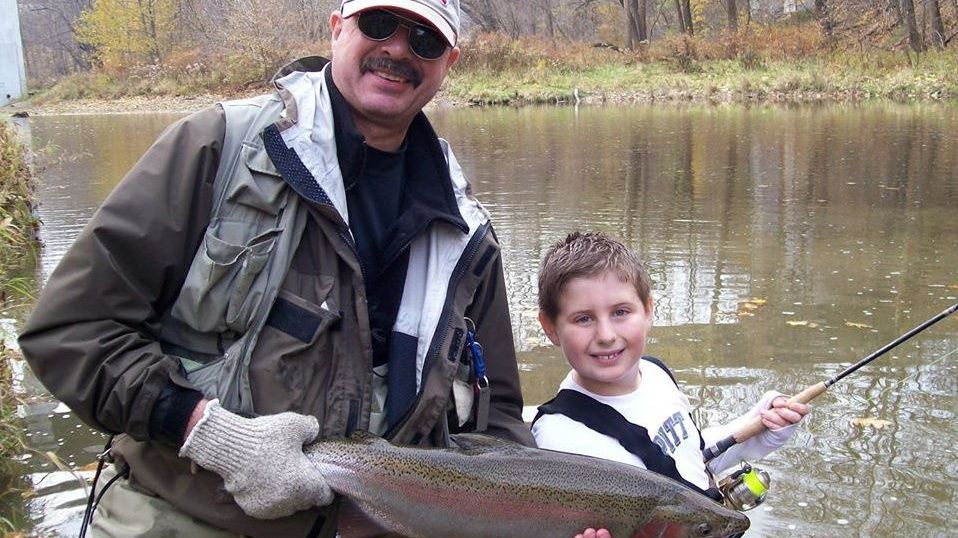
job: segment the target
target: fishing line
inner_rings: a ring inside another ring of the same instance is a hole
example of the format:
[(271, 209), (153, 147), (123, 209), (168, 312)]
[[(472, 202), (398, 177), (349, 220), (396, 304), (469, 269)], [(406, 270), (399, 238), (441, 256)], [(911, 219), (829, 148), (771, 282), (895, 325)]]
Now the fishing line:
[[(927, 364), (922, 366), (926, 367), (930, 367), (935, 365), (943, 361), (950, 356), (958, 352), (958, 348), (955, 348)], [(917, 371), (903, 378), (899, 383), (903, 383), (912, 380), (912, 378), (916, 378), (918, 375), (922, 373), (921, 366)]]

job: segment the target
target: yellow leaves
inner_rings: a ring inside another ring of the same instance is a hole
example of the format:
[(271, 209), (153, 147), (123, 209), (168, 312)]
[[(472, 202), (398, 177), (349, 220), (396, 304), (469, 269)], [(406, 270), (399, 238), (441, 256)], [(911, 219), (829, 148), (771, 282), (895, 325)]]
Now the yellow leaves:
[(80, 467), (76, 470), (82, 473), (83, 472), (95, 473), (99, 463), (98, 461), (94, 461), (86, 465)]
[(749, 298), (751, 299), (740, 300), (738, 312), (740, 316), (755, 316), (754, 312), (766, 304), (767, 300), (760, 298)]
[(893, 424), (891, 421), (880, 419), (873, 417), (854, 418), (850, 421), (852, 425), (864, 428), (871, 428), (876, 430), (880, 430)]
[(108, 68), (121, 68), (132, 64), (157, 61), (170, 50), (178, 9), (178, 0), (95, 0), (91, 8), (81, 13), (76, 22), (76, 33), (79, 41), (94, 47), (97, 58)]
[(799, 326), (811, 328), (818, 328), (819, 324), (813, 321), (803, 320), (789, 320), (785, 323), (790, 326)]

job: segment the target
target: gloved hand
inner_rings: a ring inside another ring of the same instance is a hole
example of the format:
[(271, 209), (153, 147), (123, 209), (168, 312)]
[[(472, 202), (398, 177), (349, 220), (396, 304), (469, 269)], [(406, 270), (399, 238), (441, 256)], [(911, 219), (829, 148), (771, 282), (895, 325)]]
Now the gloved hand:
[(332, 502), (333, 495), (323, 476), (304, 454), (303, 445), (315, 439), (320, 428), (315, 417), (290, 412), (248, 419), (235, 414), (221, 407), (217, 399), (207, 403), (203, 416), (193, 428), (179, 452), (180, 457), (188, 457), (202, 467), (215, 472), (224, 479), (226, 489), (232, 494), (240, 507), (250, 516), (262, 519), (272, 519), (286, 516), (313, 506), (325, 506)]

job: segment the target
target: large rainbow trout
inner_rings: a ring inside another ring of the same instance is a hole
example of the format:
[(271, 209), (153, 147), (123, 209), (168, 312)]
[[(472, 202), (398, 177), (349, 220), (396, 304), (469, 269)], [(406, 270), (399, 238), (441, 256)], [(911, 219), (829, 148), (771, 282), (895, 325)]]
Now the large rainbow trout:
[(750, 526), (747, 516), (724, 507), (674, 481), (647, 470), (610, 461), (552, 451), (531, 449), (482, 435), (455, 436), (462, 449), (428, 449), (396, 446), (363, 431), (345, 440), (322, 441), (306, 448), (307, 457), (319, 467), (332, 489), (346, 498), (348, 516), (341, 517), (339, 533), (343, 538), (375, 535), (386, 531), (412, 538), (569, 538), (589, 527), (610, 529), (613, 538), (671, 537), (730, 537), (742, 532)]

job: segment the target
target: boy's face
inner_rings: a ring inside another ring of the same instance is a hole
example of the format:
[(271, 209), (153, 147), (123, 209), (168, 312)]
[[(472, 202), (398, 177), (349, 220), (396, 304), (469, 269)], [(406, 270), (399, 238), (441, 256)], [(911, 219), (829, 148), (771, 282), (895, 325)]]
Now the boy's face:
[(640, 299), (634, 286), (623, 281), (614, 273), (606, 272), (595, 276), (573, 279), (565, 285), (559, 300), (559, 313), (553, 321), (541, 311), (539, 321), (550, 340), (561, 348), (564, 355), (574, 370), (574, 378), (581, 385), (592, 392), (603, 395), (617, 395), (626, 394), (637, 389), (640, 380), (639, 361), (643, 354), (647, 335), (652, 323), (651, 300), (647, 308)]

